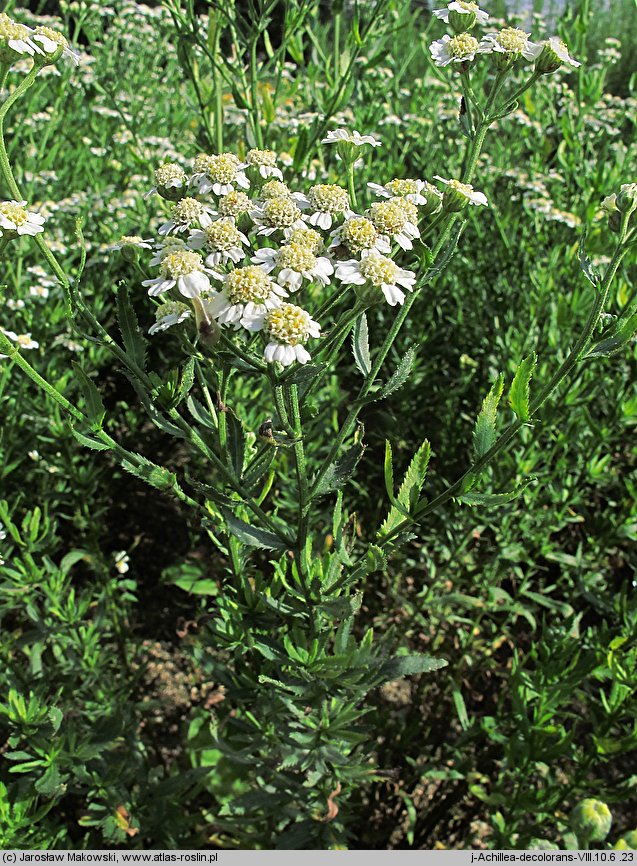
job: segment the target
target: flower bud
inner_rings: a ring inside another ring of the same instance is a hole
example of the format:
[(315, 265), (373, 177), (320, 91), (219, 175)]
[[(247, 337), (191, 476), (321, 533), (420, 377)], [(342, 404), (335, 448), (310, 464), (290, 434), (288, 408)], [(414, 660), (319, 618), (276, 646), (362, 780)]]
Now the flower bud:
[(614, 846), (614, 850), (637, 850), (637, 829), (627, 832), (624, 836), (618, 840)]
[(600, 842), (604, 840), (610, 831), (612, 824), (612, 815), (607, 805), (602, 801), (590, 798), (582, 801), (572, 810), (570, 817), (570, 824), (579, 841), (594, 842)]
[(557, 37), (551, 37), (547, 40), (537, 45), (535, 55), (535, 71), (541, 74), (551, 74), (565, 64), (574, 68), (578, 68), (581, 64), (570, 57), (566, 44)]
[(622, 184), (620, 191), (615, 198), (615, 203), (618, 210), (622, 213), (632, 213), (637, 206), (637, 183)]
[(621, 225), (621, 213), (617, 206), (617, 195), (614, 193), (602, 199), (601, 209), (608, 215), (608, 224), (610, 231), (617, 233), (620, 231)]

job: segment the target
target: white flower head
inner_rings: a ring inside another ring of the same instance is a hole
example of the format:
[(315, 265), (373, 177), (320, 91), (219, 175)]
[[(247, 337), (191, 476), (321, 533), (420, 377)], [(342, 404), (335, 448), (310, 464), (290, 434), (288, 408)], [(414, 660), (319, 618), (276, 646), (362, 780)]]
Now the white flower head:
[(400, 268), (389, 258), (374, 250), (366, 250), (362, 252), (360, 261), (354, 259), (340, 263), (336, 269), (336, 277), (346, 284), (350, 284), (359, 287), (359, 297), (368, 302), (373, 302), (377, 300), (379, 290), (391, 306), (404, 303), (405, 295), (403, 288), (412, 291), (417, 278), (414, 272)]
[(233, 190), (220, 198), (218, 204), (218, 217), (229, 217), (235, 220), (250, 211), (253, 205), (249, 197), (242, 191)]
[(258, 250), (251, 261), (259, 265), (268, 273), (276, 271), (276, 280), (278, 284), (293, 292), (299, 290), (304, 279), (309, 282), (316, 280), (326, 287), (330, 282), (330, 278), (334, 271), (333, 265), (328, 258), (315, 255), (308, 246), (298, 242), (292, 242), (282, 245), (278, 250), (268, 247)]
[(157, 191), (163, 197), (170, 200), (175, 200), (180, 198), (182, 189), (186, 186), (188, 179), (184, 169), (179, 165), (175, 163), (164, 163), (155, 170), (154, 175), (154, 179), (155, 185), (146, 193), (145, 199)]
[(310, 225), (326, 230), (332, 228), (334, 217), (341, 216), (347, 218), (354, 215), (350, 207), (349, 197), (346, 190), (336, 184), (319, 184), (310, 188), (307, 196), (302, 203), (303, 208), (309, 208), (312, 212), (307, 219)]
[(188, 245), (191, 249), (200, 250), (208, 254), (205, 261), (208, 266), (212, 267), (232, 261), (235, 265), (244, 258), (246, 253), (242, 245), (248, 245), (249, 241), (245, 234), (238, 230), (234, 221), (231, 217), (223, 217), (213, 222), (205, 228), (200, 230), (194, 230), (189, 237)]
[(413, 246), (412, 241), (420, 237), (419, 231), (416, 224), (418, 217), (417, 206), (408, 200), (398, 196), (387, 201), (373, 202), (366, 214), (380, 234), (391, 238), (404, 250), (411, 250)]
[(439, 40), (435, 41), (429, 46), (435, 65), (442, 67), (449, 65), (451, 63), (464, 63), (474, 60), (480, 44), (476, 38), (465, 32), (457, 35), (451, 36), (447, 33)]
[(537, 45), (529, 40), (530, 34), (518, 28), (508, 27), (494, 33), (486, 34), (479, 44), (479, 53), (493, 54), (498, 64), (505, 67), (522, 57), (527, 60), (535, 60)]
[(140, 236), (136, 235), (134, 236), (122, 236), (118, 242), (109, 245), (106, 249), (110, 251), (118, 251), (126, 248), (147, 249), (152, 249), (152, 239), (145, 239)]
[(366, 216), (353, 216), (348, 219), (340, 226), (331, 232), (332, 242), (329, 249), (345, 246), (351, 253), (357, 255), (364, 250), (375, 249), (381, 253), (388, 254), (392, 251), (388, 238), (380, 234), (373, 222)]
[(380, 140), (376, 139), (371, 135), (362, 135), (356, 130), (350, 131), (341, 127), (340, 129), (329, 131), (326, 138), (322, 140), (321, 144), (336, 144), (337, 150), (337, 157), (344, 161), (347, 165), (357, 164), (360, 148), (367, 145), (375, 148), (381, 146)]
[(262, 201), (273, 198), (286, 197), (292, 198), (291, 190), (283, 181), (275, 179), (276, 180), (270, 180), (263, 184), (259, 193), (259, 197)]
[[(153, 296), (158, 296), (175, 287), (184, 297), (191, 298), (197, 297), (202, 293), (210, 290), (209, 274), (217, 278), (222, 276), (205, 267), (201, 257), (198, 253), (181, 247), (170, 246), (162, 250), (159, 265), (160, 275), (156, 278), (143, 281), (142, 285), (148, 288), (148, 295)], [(156, 263), (156, 258), (151, 263)]]
[(0, 60), (4, 63), (12, 63), (17, 56), (27, 55), (32, 56), (37, 53), (42, 53), (41, 49), (33, 42), (32, 37), (33, 31), (29, 28), (12, 20), (4, 11), (0, 16)]
[(270, 277), (263, 268), (256, 265), (249, 265), (240, 268), (236, 268), (226, 275), (217, 277), (224, 283), (221, 291), (205, 304), (206, 313), (223, 325), (232, 325), (236, 329), (242, 326), (249, 330), (261, 330), (259, 323), (266, 313), (280, 304), (282, 297), (287, 297), (287, 292)]
[(314, 229), (310, 228), (304, 224), (299, 228), (293, 228), (284, 230), (284, 234), (286, 243), (294, 243), (303, 245), (316, 255), (320, 254), (324, 249), (325, 244), (320, 233)]
[(276, 164), (277, 156), (273, 150), (252, 148), (246, 155), (246, 160), (243, 166), (244, 168), (253, 169), (255, 173), (263, 179), (267, 179), (273, 177), (282, 181), (283, 176)]
[(320, 324), (312, 319), (309, 313), (302, 308), (289, 303), (283, 303), (264, 315), (259, 330), (263, 329), (269, 339), (264, 351), (264, 359), (269, 363), (277, 362), (286, 367), (295, 362), (306, 364), (311, 358), (309, 352), (305, 349), (304, 345), (310, 337), (317, 339), (320, 335)]
[(534, 57), (537, 71), (545, 74), (549, 74), (555, 71), (564, 65), (574, 68), (578, 68), (582, 65), (570, 56), (566, 43), (556, 36), (552, 36), (547, 40), (536, 45), (534, 49)]
[(216, 155), (201, 155), (195, 159), (191, 182), (200, 194), (205, 194), (211, 191), (217, 196), (227, 195), (238, 187), (242, 189), (248, 189), (250, 185), (248, 179), (243, 171), (243, 166), (235, 155), (231, 153), (224, 153)]
[(121, 576), (129, 571), (129, 567), (130, 558), (126, 552), (127, 551), (120, 551), (114, 554), (114, 567)]
[(48, 57), (54, 63), (58, 56), (64, 56), (71, 60), (76, 66), (80, 64), (80, 54), (71, 49), (67, 40), (63, 35), (48, 27), (44, 26), (39, 26), (31, 33), (30, 38), (32, 42), (36, 45), (38, 51)]
[(443, 197), (443, 206), (447, 211), (451, 212), (460, 210), (468, 204), (488, 206), (488, 201), (484, 193), (474, 190), (472, 185), (463, 183), (454, 179), (445, 179), (435, 174), (434, 178), (448, 186)]
[(2, 332), (8, 339), (17, 344), (20, 349), (30, 350), (39, 348), (39, 344), (37, 341), (33, 340), (30, 333), (22, 334), (18, 334), (9, 330), (0, 329)]
[(20, 201), (11, 200), (0, 202), (0, 237), (5, 235), (13, 237), (24, 235), (28, 235), (33, 236), (44, 231), (43, 226), (45, 219), (41, 215), (25, 210), (26, 201)]
[(404, 198), (417, 205), (425, 205), (428, 199), (422, 194), (422, 190), (426, 187), (425, 181), (414, 179), (400, 179), (396, 178), (383, 185), (370, 182), (366, 185), (379, 197), (387, 198), (400, 197)]
[(483, 24), (488, 20), (489, 14), (479, 8), (478, 4), (469, 0), (452, 0), (445, 8), (439, 9), (433, 11), (434, 16), (451, 25), (456, 32), (462, 32), (471, 29), (476, 23)]
[(301, 212), (297, 204), (291, 197), (281, 196), (269, 199), (250, 211), (250, 217), (258, 228), (257, 235), (269, 235), (277, 231), (300, 228), (304, 226)]
[(177, 301), (169, 301), (159, 305), (155, 311), (156, 321), (150, 328), (148, 332), (151, 335), (165, 330), (184, 321), (191, 316), (192, 312), (190, 308), (185, 304)]
[(372, 135), (362, 135), (356, 130), (350, 131), (344, 128), (340, 128), (336, 130), (328, 131), (326, 138), (322, 139), (322, 144), (336, 144), (343, 142), (359, 147), (366, 145), (370, 145), (374, 147), (382, 146), (380, 140), (375, 139)]
[(162, 236), (175, 232), (184, 232), (193, 227), (205, 228), (212, 223), (214, 212), (210, 206), (192, 197), (186, 197), (181, 199), (173, 205), (170, 220), (159, 227), (158, 232)]

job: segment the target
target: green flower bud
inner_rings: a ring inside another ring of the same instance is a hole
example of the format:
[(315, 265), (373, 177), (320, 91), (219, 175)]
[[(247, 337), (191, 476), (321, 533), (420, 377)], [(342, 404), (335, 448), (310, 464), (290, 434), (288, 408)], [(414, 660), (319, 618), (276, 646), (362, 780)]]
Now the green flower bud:
[(617, 842), (614, 846), (614, 849), (619, 850), (637, 850), (637, 829), (627, 833), (621, 838)]
[(622, 213), (626, 213), (634, 211), (637, 206), (637, 183), (622, 184), (619, 194), (616, 195), (615, 200), (617, 209)]
[(570, 826), (580, 841), (595, 842), (603, 841), (610, 831), (612, 824), (612, 815), (607, 805), (602, 801), (590, 798), (582, 801), (572, 810), (570, 817)]

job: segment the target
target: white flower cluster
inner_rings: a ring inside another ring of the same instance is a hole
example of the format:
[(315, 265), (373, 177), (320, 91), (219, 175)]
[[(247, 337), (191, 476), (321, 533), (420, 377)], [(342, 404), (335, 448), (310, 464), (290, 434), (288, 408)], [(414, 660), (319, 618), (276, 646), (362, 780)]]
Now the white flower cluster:
[[(149, 264), (158, 269), (156, 276), (142, 281), (151, 296), (161, 298), (150, 333), (156, 333), (191, 319), (202, 333), (213, 333), (218, 326), (262, 334), (264, 360), (284, 364), (305, 363), (311, 358), (305, 344), (320, 336), (320, 325), (304, 308), (290, 302), (290, 296), (303, 291), (312, 299), (325, 300), (334, 280), (345, 286), (351, 285), (357, 296), (369, 304), (386, 300), (391, 306), (404, 303), (405, 291), (413, 291), (417, 275), (400, 267), (392, 257), (402, 250), (411, 250), (420, 237), (419, 214), (432, 215), (443, 206), (443, 195), (433, 185), (418, 179), (395, 179), (383, 185), (369, 184), (376, 198), (362, 214), (353, 211), (347, 190), (333, 183), (317, 183), (302, 193), (287, 187), (273, 151), (250, 150), (242, 162), (232, 153), (197, 156), (190, 175), (173, 162), (156, 169), (154, 189), (171, 205), (169, 219), (161, 225)], [(126, 238), (116, 247), (145, 249), (151, 245), (146, 238)], [(369, 137), (355, 134), (356, 146), (377, 143)], [(343, 131), (336, 132), (325, 143), (344, 140)]]
[(470, 0), (454, 0), (442, 9), (434, 10), (433, 15), (451, 26), (455, 34), (445, 34), (442, 38), (431, 43), (430, 50), (435, 65), (442, 67), (452, 64), (467, 64), (474, 60), (477, 54), (492, 54), (496, 66), (501, 69), (507, 69), (521, 59), (535, 62), (537, 71), (543, 74), (554, 72), (563, 65), (575, 68), (581, 65), (569, 55), (567, 45), (556, 36), (539, 43), (531, 42), (529, 33), (514, 27), (507, 27), (488, 33), (480, 41), (469, 32), (477, 24), (485, 24), (490, 16), (476, 4)]
[(13, 20), (3, 11), (0, 15), (0, 61), (11, 63), (23, 56), (27, 55), (43, 65), (57, 60), (59, 56), (67, 56), (76, 66), (79, 62), (79, 55), (69, 47), (67, 40), (63, 35), (46, 26), (40, 26), (34, 29)]

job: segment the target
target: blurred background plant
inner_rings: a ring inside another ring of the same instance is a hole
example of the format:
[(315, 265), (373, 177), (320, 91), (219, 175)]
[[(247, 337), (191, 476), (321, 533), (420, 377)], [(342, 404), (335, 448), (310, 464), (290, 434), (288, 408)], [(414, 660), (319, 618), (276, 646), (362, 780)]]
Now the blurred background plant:
[[(381, 774), (341, 811), (350, 847), (526, 847), (534, 843), (574, 847), (572, 811), (589, 799), (601, 800), (614, 813), (611, 831), (574, 839), (596, 847), (629, 845), (634, 827), (637, 604), (635, 600), (635, 351), (631, 342), (616, 357), (583, 366), (556, 402), (544, 406), (542, 420), (489, 470), (493, 490), (510, 489), (511, 479), (536, 476), (517, 500), (496, 510), (448, 507), (432, 516), (402, 556), (367, 580), (358, 622), (391, 642), (447, 659), (450, 665), (434, 678), (396, 680), (371, 693), (367, 722)], [(215, 747), (210, 735), (226, 712), (219, 656), (206, 649), (210, 602), (219, 592), (226, 565), (180, 502), (156, 496), (114, 462), (81, 449), (58, 411), (6, 362), (0, 363), (2, 497), (0, 683), (0, 838), (5, 846), (60, 847), (191, 847), (265, 844), (255, 830), (240, 837), (218, 815), (247, 790), (244, 771)], [(123, 235), (143, 234), (162, 217), (156, 199), (144, 199), (153, 166), (168, 160), (183, 164), (200, 149), (244, 151), (263, 144), (289, 156), (295, 175), (332, 183), (339, 166), (315, 146), (327, 129), (341, 124), (380, 137), (383, 149), (357, 168), (357, 184), (395, 177), (452, 176), (460, 170), (459, 87), (431, 63), (427, 45), (445, 29), (421, 3), (346, 4), (333, 15), (321, 3), (201, 4), (72, 3), (4, 9), (25, 24), (55, 24), (83, 53), (78, 71), (57, 67), (37, 82), (20, 112), (9, 116), (9, 149), (31, 207), (46, 216), (55, 251), (70, 272), (81, 259), (72, 239), (76, 217), (83, 216), (89, 249), (82, 290), (100, 323), (115, 333), (116, 287), (126, 281), (145, 331), (150, 323), (136, 267), (109, 248)], [(488, 190), (490, 209), (470, 219), (451, 269), (406, 321), (402, 345), (423, 344), (410, 379), (397, 394), (364, 410), (367, 446), (355, 483), (360, 531), (379, 524), (386, 506), (382, 466), (384, 441), (390, 438), (399, 467), (426, 437), (447, 477), (431, 476), (432, 495), (466, 468), (476, 407), (500, 369), (511, 379), (520, 360), (537, 350), (536, 381), (546, 381), (583, 325), (589, 288), (578, 274), (577, 247), (583, 224), (589, 225), (587, 247), (596, 263), (604, 265), (606, 226), (598, 208), (603, 197), (633, 179), (637, 16), (633, 2), (525, 10), (519, 17), (539, 37), (557, 29), (583, 66), (524, 95), (517, 110), (492, 135), (478, 165), (479, 188)], [(186, 458), (138, 412), (136, 395), (106, 351), (69, 332), (61, 292), (32, 247), (22, 242), (6, 263), (2, 327), (33, 335), (42, 348), (28, 354), (41, 374), (71, 398), (78, 393), (68, 359), (97, 372), (113, 438), (157, 461), (180, 469)], [(317, 403), (338, 405), (360, 386), (354, 370), (350, 378), (325, 377)], [(634, 301), (634, 263), (628, 260), (614, 287), (613, 310), (628, 311)], [(176, 340), (149, 345), (151, 369), (169, 372), (181, 359)], [(235, 379), (234, 402), (250, 407), (252, 386)], [(247, 426), (256, 430), (263, 419), (247, 411)], [(339, 419), (325, 412), (326, 430)], [(506, 11), (484, 4), (493, 17)]]

